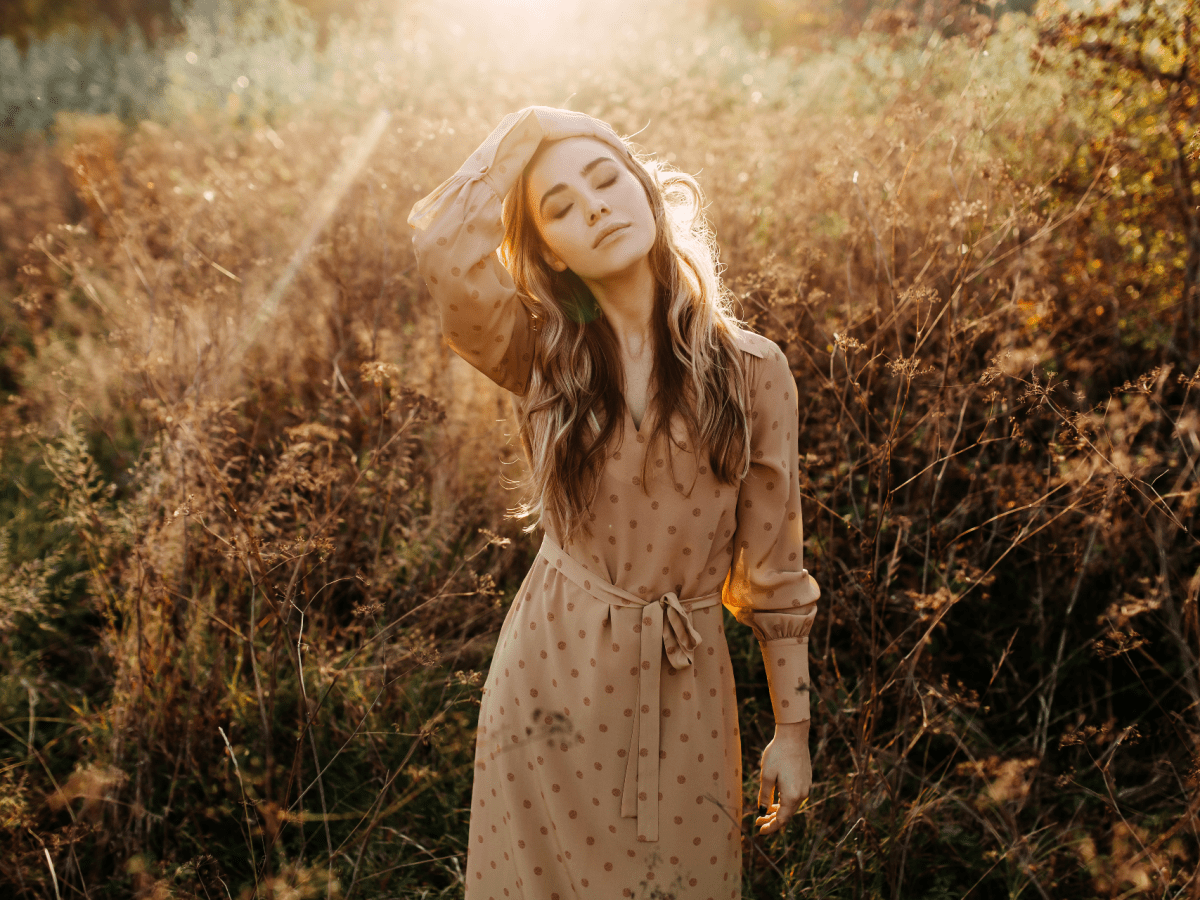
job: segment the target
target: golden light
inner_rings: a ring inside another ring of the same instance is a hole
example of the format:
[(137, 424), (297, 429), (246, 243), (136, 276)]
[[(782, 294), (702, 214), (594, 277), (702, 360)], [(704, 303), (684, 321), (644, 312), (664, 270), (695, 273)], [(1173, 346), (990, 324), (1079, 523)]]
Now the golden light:
[(640, 4), (628, 0), (447, 0), (427, 6), (424, 18), (430, 27), (445, 29), (462, 41), (461, 50), (467, 61), (473, 59), (492, 61), (510, 70), (538, 64), (539, 59), (571, 56), (591, 50), (604, 57), (622, 43), (634, 43), (645, 24), (648, 8), (664, 7), (662, 0), (644, 0)]

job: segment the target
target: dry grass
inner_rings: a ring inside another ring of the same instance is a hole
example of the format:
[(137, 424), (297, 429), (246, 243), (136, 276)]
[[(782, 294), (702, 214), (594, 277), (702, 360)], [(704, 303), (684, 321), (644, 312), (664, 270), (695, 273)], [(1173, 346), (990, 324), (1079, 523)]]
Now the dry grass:
[[(810, 563), (826, 598), (813, 639), (815, 788), (802, 824), (769, 841), (745, 837), (747, 897), (1197, 897), (1198, 589), (1199, 360), (1122, 324), (1167, 315), (1126, 292), (1097, 313), (1095, 248), (1108, 238), (1095, 210), (1118, 202), (1101, 153), (1079, 177), (1078, 135), (1104, 131), (1079, 102), (1067, 67), (1013, 19), (992, 33), (948, 39), (899, 25), (802, 59), (764, 51), (727, 26), (662, 15), (638, 34), (611, 34), (604, 19), (576, 22), (589, 40), (529, 43), (507, 23), (423, 19), (419, 6), (389, 34), (333, 35), (323, 69), (342, 73), (308, 102), (247, 117), (243, 108), (212, 106), (129, 130), (110, 120), (62, 120), (58, 145), (30, 144), (4, 161), (26, 188), (0, 190), (7, 307), (0, 325), (5, 526), (0, 533), (0, 877), (15, 896), (459, 896), (478, 694), (498, 626), (533, 549), (502, 516), (520, 467), (507, 396), (447, 351), (413, 265), (405, 214), (507, 111), (529, 102), (564, 103), (609, 119), (701, 176), (729, 280), (752, 324), (784, 347), (801, 388)], [(749, 800), (771, 717), (756, 647), (747, 629), (733, 629)], [(324, 193), (386, 103), (391, 117), (339, 198)], [(485, 45), (472, 27), (529, 52), (467, 58), (460, 47)], [(293, 256), (318, 225), (311, 254)]]

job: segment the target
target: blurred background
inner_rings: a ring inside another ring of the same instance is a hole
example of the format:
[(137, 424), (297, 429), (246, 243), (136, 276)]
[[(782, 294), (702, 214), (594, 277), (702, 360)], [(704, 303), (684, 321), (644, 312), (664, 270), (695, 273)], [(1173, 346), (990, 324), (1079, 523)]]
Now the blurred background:
[[(746, 898), (1196, 897), (1200, 792), (1200, 521), (1200, 196), (1196, 3), (908, 0), (8, 0), (0, 5), (0, 895), (25, 898), (461, 897), (476, 715), (495, 636), (538, 543), (504, 515), (519, 500), (523, 464), (508, 395), (449, 352), (413, 260), (406, 216), (511, 111), (532, 103), (571, 107), (600, 117), (701, 182), (738, 314), (785, 350), (799, 385), (808, 564), (824, 591), (812, 642), (814, 790), (806, 812), (782, 835), (742, 838)], [(756, 641), (730, 618), (749, 810), (773, 720)]]

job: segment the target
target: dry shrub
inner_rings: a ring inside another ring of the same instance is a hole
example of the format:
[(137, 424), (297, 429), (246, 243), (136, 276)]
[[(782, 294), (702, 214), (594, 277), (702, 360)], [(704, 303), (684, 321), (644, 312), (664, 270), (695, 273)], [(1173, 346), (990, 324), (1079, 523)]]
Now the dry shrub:
[[(328, 172), (344, 153), (343, 143), (318, 122), (247, 134), (231, 129), (204, 141), (148, 123), (130, 137), (121, 158), (122, 201), (95, 204), (105, 221), (102, 230), (69, 226), (40, 237), (21, 276), (41, 352), (21, 368), (28, 387), (9, 411), (11, 433), (37, 436), (56, 484), (57, 521), (87, 561), (83, 605), (95, 615), (109, 698), (87, 721), (75, 753), (105, 762), (64, 777), (42, 815), (66, 818), (58, 875), (71, 883), (93, 877), (76, 857), (142, 859), (161, 809), (177, 808), (203, 832), (202, 772), (237, 796), (245, 789), (266, 823), (279, 810), (265, 840), (293, 844), (312, 819), (329, 822), (324, 780), (387, 792), (405, 761), (465, 732), (462, 695), (479, 692), (476, 680), (452, 680), (452, 670), (481, 666), (500, 613), (497, 585), (517, 563), (493, 554), (506, 538), (477, 532), (484, 525), (504, 533), (495, 462), (508, 401), (482, 376), (451, 365), (433, 320), (415, 315), (416, 288), (403, 216), (416, 191), (379, 192), (374, 171), (354, 184), (266, 323), (258, 314), (281, 271)], [(332, 873), (266, 852), (263, 882), (322, 895)], [(33, 579), (59, 560), (23, 562), (11, 587), (24, 623), (54, 615), (55, 607)], [(313, 778), (359, 731), (393, 765), (377, 770), (378, 784), (340, 763), (331, 773)], [(119, 445), (122, 490), (104, 479), (87, 431), (119, 444), (130, 424), (139, 432), (136, 446)], [(10, 844), (17, 871), (39, 883), (47, 876), (39, 848), (14, 831)], [(243, 773), (222, 764), (221, 727), (235, 747), (254, 746), (259, 762)], [(136, 891), (154, 893), (164, 868), (156, 861), (143, 871), (123, 865)], [(384, 816), (424, 795), (405, 787)], [(124, 775), (97, 793), (95, 772)], [(238, 204), (252, 190), (270, 198), (262, 206)], [(299, 733), (302, 743), (276, 740), (281, 729)], [(69, 158), (93, 161), (93, 150), (74, 149)], [(194, 890), (209, 881), (189, 873)]]
[(114, 116), (91, 116), (78, 114), (60, 113), (56, 119), (55, 128), (57, 146), (62, 154), (61, 159), (75, 192), (88, 208), (90, 229), (98, 238), (105, 238), (108, 228), (107, 221), (110, 216), (120, 210), (122, 205), (122, 188), (117, 155), (121, 149), (121, 122)]

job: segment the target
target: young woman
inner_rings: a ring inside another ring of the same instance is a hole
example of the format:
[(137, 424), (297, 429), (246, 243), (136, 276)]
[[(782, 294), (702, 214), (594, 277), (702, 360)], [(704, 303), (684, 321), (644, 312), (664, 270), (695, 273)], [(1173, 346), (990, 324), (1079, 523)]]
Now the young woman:
[(639, 159), (606, 124), (580, 113), (534, 106), (506, 117), (459, 171), (413, 208), (417, 263), (441, 312), (445, 339), (459, 355), (511, 392), (531, 473), (531, 498), (519, 511), (545, 528), (540, 550), (503, 623), (481, 704), (466, 869), (467, 900), (611, 900), (618, 897), (735, 898), (740, 896), (742, 772), (735, 690), (720, 606), (754, 631), (764, 656), (777, 730), (763, 753), (757, 825), (763, 835), (782, 829), (811, 787), (807, 643), (820, 590), (803, 565), (798, 457), (798, 391), (779, 346), (738, 326), (719, 283), (698, 189), (690, 177)]

